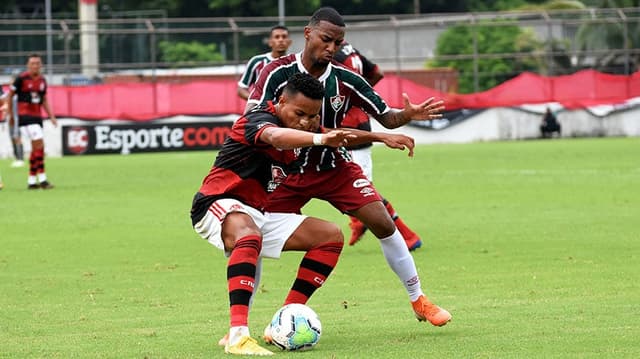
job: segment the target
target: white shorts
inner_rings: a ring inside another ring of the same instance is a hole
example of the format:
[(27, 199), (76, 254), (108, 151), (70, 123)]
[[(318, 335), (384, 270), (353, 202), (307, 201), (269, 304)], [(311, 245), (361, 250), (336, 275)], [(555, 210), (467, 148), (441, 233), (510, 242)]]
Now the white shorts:
[(38, 124), (30, 124), (28, 125), (20, 126), (20, 131), (22, 135), (23, 136), (33, 141), (34, 140), (38, 140), (43, 139), (44, 135), (42, 126)]
[(221, 235), (222, 224), (227, 214), (234, 212), (240, 212), (245, 213), (251, 217), (261, 231), (262, 235), (262, 249), (260, 253), (260, 257), (274, 258), (279, 258), (285, 243), (293, 233), (307, 217), (306, 215), (275, 213), (263, 213), (235, 199), (221, 199), (212, 203), (205, 215), (199, 222), (195, 224), (194, 229), (199, 235), (217, 248), (223, 250), (228, 258), (230, 252), (225, 251)]
[(353, 162), (357, 164), (361, 167), (364, 174), (369, 180), (369, 181), (373, 182), (373, 177), (372, 173), (373, 169), (371, 153), (372, 153), (371, 148), (373, 147), (368, 147), (360, 149), (354, 150), (350, 150), (351, 157)]

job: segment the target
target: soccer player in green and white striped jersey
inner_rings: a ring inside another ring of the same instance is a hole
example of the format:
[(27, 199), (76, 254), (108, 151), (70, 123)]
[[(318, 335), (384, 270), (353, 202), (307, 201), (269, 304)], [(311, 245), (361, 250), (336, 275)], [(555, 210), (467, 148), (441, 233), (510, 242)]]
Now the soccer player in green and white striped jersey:
[(289, 37), (289, 33), (287, 27), (281, 25), (277, 25), (271, 28), (268, 44), (272, 51), (263, 54), (257, 55), (251, 58), (247, 64), (244, 72), (241, 78), (238, 82), (238, 95), (243, 99), (247, 100), (255, 82), (256, 82), (260, 72), (266, 65), (275, 59), (285, 55), (292, 41)]

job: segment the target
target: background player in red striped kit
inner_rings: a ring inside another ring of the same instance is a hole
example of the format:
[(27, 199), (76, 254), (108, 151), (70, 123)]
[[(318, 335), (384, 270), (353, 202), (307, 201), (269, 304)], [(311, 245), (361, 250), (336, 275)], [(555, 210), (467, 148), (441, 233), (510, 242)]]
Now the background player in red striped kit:
[[(313, 198), (325, 200), (342, 212), (355, 216), (363, 222), (379, 240), (387, 263), (400, 280), (408, 294), (416, 318), (421, 321), (427, 320), (435, 326), (443, 326), (452, 319), (450, 313), (431, 302), (423, 293), (420, 279), (412, 257), (401, 235), (383, 204), (382, 199), (363, 173), (359, 166), (351, 162), (347, 154), (326, 147), (301, 148), (297, 159), (290, 168), (290, 173), (270, 195), (266, 210), (270, 212), (299, 213), (304, 205)], [(273, 61), (263, 69), (247, 104), (247, 110), (267, 101), (276, 101), (280, 90), (292, 75), (299, 72), (308, 73), (317, 78), (323, 83), (325, 90), (324, 102), (321, 114), (321, 124), (326, 128), (339, 128), (349, 104), (360, 107), (388, 128), (397, 128), (413, 120), (425, 120), (439, 118), (444, 107), (441, 101), (436, 101), (432, 98), (418, 104), (411, 103), (407, 95), (403, 93), (404, 109), (391, 109), (373, 89), (364, 78), (333, 60), (334, 55), (344, 40), (345, 24), (340, 14), (333, 8), (324, 7), (315, 12), (304, 30), (305, 44), (303, 52), (285, 56)]]
[(57, 127), (57, 120), (51, 109), (46, 97), (47, 83), (41, 72), (42, 68), (42, 60), (40, 55), (33, 54), (28, 57), (27, 70), (19, 75), (12, 84), (8, 97), (10, 100), (15, 93), (17, 97), (17, 109), (13, 108), (13, 102), (9, 101), (8, 112), (10, 124), (13, 124), (14, 119), (13, 112), (17, 110), (21, 134), (31, 140), (31, 154), (29, 160), (29, 166), (28, 189), (50, 189), (54, 187), (49, 183), (45, 170), (45, 158), (43, 125), (42, 110), (44, 109), (53, 125)]
[[(384, 76), (382, 72), (378, 66), (363, 55), (355, 48), (350, 44), (344, 41), (334, 56), (334, 59), (363, 76), (373, 88)], [(389, 201), (383, 197), (383, 202), (386, 208), (404, 239), (410, 251), (417, 249), (423, 244), (420, 237), (405, 224)], [(353, 161), (359, 165), (369, 180), (373, 182), (373, 169), (371, 153), (371, 143), (358, 146), (348, 146)], [(342, 127), (349, 128), (354, 128), (366, 131), (371, 131), (371, 125), (369, 115), (358, 107), (353, 107), (347, 111), (342, 122)], [(349, 245), (353, 245), (362, 238), (367, 228), (360, 220), (353, 216), (349, 216), (350, 220), (349, 226), (351, 230), (351, 237), (349, 241)]]

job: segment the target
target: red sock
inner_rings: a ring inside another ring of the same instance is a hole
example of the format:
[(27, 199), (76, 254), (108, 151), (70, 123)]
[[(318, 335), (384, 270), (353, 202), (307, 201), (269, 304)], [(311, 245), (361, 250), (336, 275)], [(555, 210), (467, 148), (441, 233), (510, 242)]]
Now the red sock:
[(36, 172), (39, 173), (44, 173), (44, 163), (45, 153), (43, 148), (40, 149), (36, 150), (35, 151), (35, 158)]
[(29, 166), (30, 164), (29, 170), (29, 174), (30, 176), (34, 176), (37, 174), (38, 166), (41, 160), (40, 158), (41, 158), (38, 154), (39, 150), (33, 149), (32, 149), (29, 160)]
[(254, 235), (250, 235), (239, 239), (229, 258), (227, 269), (227, 276), (230, 306), (230, 324), (232, 327), (237, 326), (248, 326), (248, 316), (250, 299), (253, 292), (255, 280), (256, 265), (261, 248), (262, 240), (260, 236)]
[(398, 215), (393, 207), (390, 202), (389, 203), (386, 199), (382, 202), (384, 203), (388, 213), (389, 213), (399, 231), (403, 237), (405, 241), (409, 244), (414, 244), (409, 242), (415, 242), (419, 236), (409, 228)]
[(284, 304), (298, 303), (305, 304), (313, 293), (321, 286), (337, 264), (343, 246), (343, 242), (331, 242), (322, 244), (308, 251), (301, 261), (296, 279), (286, 299)]

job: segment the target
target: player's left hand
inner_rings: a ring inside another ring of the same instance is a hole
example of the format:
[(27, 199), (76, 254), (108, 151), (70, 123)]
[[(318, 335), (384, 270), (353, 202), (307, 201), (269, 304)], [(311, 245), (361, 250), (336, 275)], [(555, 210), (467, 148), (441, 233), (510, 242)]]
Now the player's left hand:
[(404, 150), (406, 147), (409, 151), (408, 156), (413, 158), (414, 152), (415, 142), (413, 138), (402, 134), (396, 134), (386, 133), (381, 139), (382, 141), (387, 147), (395, 149)]
[(352, 134), (348, 131), (340, 130), (332, 130), (323, 134), (323, 145), (328, 146), (335, 147), (348, 146), (349, 140), (354, 139), (358, 136)]
[(412, 120), (431, 120), (436, 119), (442, 117), (442, 112), (445, 108), (444, 103), (441, 99), (437, 101), (432, 97), (423, 102), (419, 104), (414, 104), (410, 102), (409, 96), (405, 93), (403, 93), (404, 110), (404, 116)]

